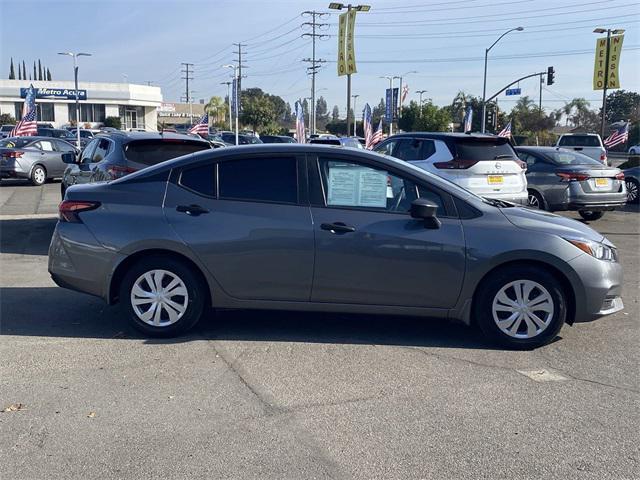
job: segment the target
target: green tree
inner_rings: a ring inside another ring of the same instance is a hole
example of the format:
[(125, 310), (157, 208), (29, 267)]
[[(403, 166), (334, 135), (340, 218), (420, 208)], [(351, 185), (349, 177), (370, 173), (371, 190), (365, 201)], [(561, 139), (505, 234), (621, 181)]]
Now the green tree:
[(27, 78), (26, 64), (24, 60), (23, 59), (22, 66), (23, 70), (22, 77), (23, 80), (26, 80)]
[(339, 107), (336, 105), (334, 105), (331, 115), (331, 121), (334, 122), (338, 121), (339, 119)]
[(402, 115), (398, 121), (398, 126), (401, 130), (408, 131), (430, 131), (435, 132), (448, 130), (448, 127), (451, 120), (450, 112), (448, 108), (439, 108), (430, 101), (423, 102), (422, 109), (417, 102), (412, 100), (408, 106), (403, 106), (402, 111)]
[(15, 125), (16, 121), (14, 117), (12, 115), (5, 113), (1, 114), (0, 115), (0, 125)]
[(120, 117), (114, 116), (110, 116), (105, 118), (104, 122), (104, 126), (107, 127), (113, 127), (111, 128), (121, 129), (121, 121)]
[(9, 79), (15, 79), (15, 74), (13, 60), (11, 57), (9, 77)]
[(228, 106), (221, 97), (216, 96), (212, 96), (209, 100), (204, 109), (209, 115), (213, 117), (213, 124), (219, 124), (222, 118), (223, 123), (228, 113)]
[(258, 131), (275, 120), (275, 115), (273, 105), (265, 96), (248, 96), (243, 102), (242, 106), (241, 119), (243, 124), (251, 126), (254, 131)]
[(36, 63), (34, 60), (33, 67), (33, 80), (37, 80), (37, 72), (36, 67)]
[[(624, 121), (629, 120), (633, 123), (640, 122), (640, 94), (634, 92), (622, 90), (616, 90), (607, 95), (606, 121), (610, 124), (622, 120)], [(601, 117), (601, 109), (599, 115)]]
[(325, 126), (329, 119), (328, 106), (326, 101), (321, 95), (316, 102), (316, 125), (318, 129), (324, 130)]
[(38, 80), (43, 80), (43, 73), (40, 59), (38, 59)]
[(46, 78), (47, 76), (46, 80), (48, 81), (52, 81), (52, 77), (49, 69), (47, 67), (46, 72)]
[(383, 98), (381, 98), (378, 104), (372, 108), (372, 124), (374, 129), (376, 129), (379, 123), (381, 118), (384, 118), (385, 114), (386, 107), (385, 106), (385, 102)]

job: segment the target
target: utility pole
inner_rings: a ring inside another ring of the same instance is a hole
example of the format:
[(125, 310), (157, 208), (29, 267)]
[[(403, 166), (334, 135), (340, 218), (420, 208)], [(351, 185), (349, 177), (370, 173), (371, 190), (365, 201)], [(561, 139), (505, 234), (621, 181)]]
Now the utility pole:
[(185, 86), (185, 94), (186, 100), (190, 106), (190, 124), (193, 123), (191, 107), (191, 99), (189, 87), (189, 81), (194, 79), (192, 75), (193, 71), (192, 68), (194, 64), (190, 63), (183, 62), (180, 64), (184, 66), (184, 68), (181, 72), (185, 74), (185, 76), (181, 78), (184, 79), (186, 83)]
[(312, 58), (304, 58), (303, 62), (309, 63), (312, 65), (307, 68), (307, 73), (311, 75), (311, 91), (312, 103), (310, 111), (311, 112), (310, 125), (310, 134), (316, 134), (316, 96), (315, 79), (317, 70), (326, 60), (320, 59), (316, 59), (316, 38), (322, 39), (328, 37), (328, 35), (316, 33), (318, 29), (329, 26), (327, 23), (318, 23), (316, 19), (321, 19), (328, 14), (315, 11), (305, 11), (302, 15), (311, 17), (311, 22), (306, 22), (301, 25), (311, 27), (311, 33), (304, 33), (302, 37), (312, 37)]
[(419, 101), (420, 113), (419, 115), (421, 118), (422, 114), (422, 108), (423, 98), (423, 94), (427, 92), (427, 90), (417, 90), (419, 91), (415, 92), (419, 94)]
[(541, 72), (540, 76), (539, 95), (539, 112), (542, 117), (542, 92), (544, 80), (543, 78), (543, 74)]
[(229, 130), (231, 131), (233, 130), (232, 123), (231, 101), (231, 94), (230, 87), (233, 82), (228, 81), (226, 82), (221, 82), (221, 84), (227, 85), (227, 95), (229, 114)]
[(232, 43), (239, 49), (233, 53), (238, 54), (238, 58), (237, 62), (238, 64), (237, 79), (237, 85), (238, 97), (241, 93), (241, 78), (243, 78), (242, 71), (243, 66), (242, 61), (242, 47), (246, 46), (246, 44), (238, 43)]

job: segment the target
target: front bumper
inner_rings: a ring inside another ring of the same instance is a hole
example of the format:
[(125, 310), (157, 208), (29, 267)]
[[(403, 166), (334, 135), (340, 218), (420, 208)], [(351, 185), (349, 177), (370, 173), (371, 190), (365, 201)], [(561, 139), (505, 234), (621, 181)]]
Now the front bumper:
[(618, 312), (624, 308), (622, 297), (623, 271), (620, 263), (600, 260), (583, 253), (569, 262), (578, 277), (578, 283), (574, 283), (575, 302), (576, 312), (575, 321), (587, 321)]

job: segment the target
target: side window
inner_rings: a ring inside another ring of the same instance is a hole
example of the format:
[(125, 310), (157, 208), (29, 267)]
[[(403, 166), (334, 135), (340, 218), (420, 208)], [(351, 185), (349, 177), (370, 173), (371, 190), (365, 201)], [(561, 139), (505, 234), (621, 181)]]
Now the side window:
[(88, 144), (82, 152), (81, 157), (80, 163), (89, 163), (98, 142), (98, 140), (93, 140)]
[(374, 148), (374, 151), (378, 153), (391, 156), (395, 156), (395, 150), (398, 144), (398, 140), (390, 140), (385, 142)]
[(199, 194), (210, 197), (215, 197), (215, 164), (211, 163), (206, 165), (183, 170), (180, 175), (179, 184), (184, 187)]
[(336, 207), (377, 209), (381, 211), (399, 213), (408, 213), (412, 203), (416, 198), (423, 197), (428, 198), (438, 205), (438, 215), (444, 215), (444, 203), (439, 194), (426, 187), (416, 185), (412, 180), (404, 178), (383, 170), (347, 161), (320, 159), (320, 169), (327, 207)]
[(295, 157), (274, 157), (268, 158), (260, 157), (225, 161), (218, 163), (218, 172), (219, 198), (231, 200), (247, 200), (284, 203), (297, 203), (298, 199), (297, 170), (297, 162)]
[(528, 167), (529, 167), (533, 166), (536, 162), (536, 158), (533, 156), (527, 153), (522, 152), (518, 152), (518, 157), (523, 161), (527, 163)]
[(41, 140), (37, 143), (39, 144), (39, 149), (46, 152), (51, 152), (55, 150), (52, 142), (48, 140)]
[(96, 140), (96, 147), (91, 157), (91, 163), (97, 163), (101, 161), (106, 157), (110, 150), (111, 142), (105, 138), (101, 138)]
[(64, 141), (56, 140), (55, 143), (58, 151), (63, 152), (75, 152), (75, 150), (73, 146), (68, 143)]

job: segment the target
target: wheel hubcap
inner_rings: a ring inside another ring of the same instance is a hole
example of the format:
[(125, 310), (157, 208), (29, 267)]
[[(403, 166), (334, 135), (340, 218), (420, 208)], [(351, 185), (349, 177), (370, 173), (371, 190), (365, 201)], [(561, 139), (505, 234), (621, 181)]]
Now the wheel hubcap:
[(629, 181), (627, 181), (626, 184), (627, 191), (628, 201), (635, 201), (638, 197), (638, 186), (635, 182)]
[(152, 270), (140, 276), (134, 283), (131, 291), (130, 300), (134, 311), (138, 318), (149, 325), (157, 327), (165, 327), (173, 324), (179, 320), (187, 310), (189, 298), (186, 286), (178, 276), (171, 272), (164, 270)]
[(540, 204), (538, 199), (535, 195), (531, 194), (528, 195), (528, 200), (529, 206), (533, 207), (534, 208), (540, 208)]
[(493, 319), (500, 330), (511, 337), (526, 339), (532, 338), (543, 332), (551, 322), (554, 314), (554, 305), (552, 297), (546, 289), (538, 283), (530, 280), (518, 280), (509, 283), (500, 289), (494, 298), (492, 306)]
[(34, 173), (34, 177), (38, 183), (43, 183), (45, 179), (45, 174), (43, 170), (39, 168), (37, 168)]

